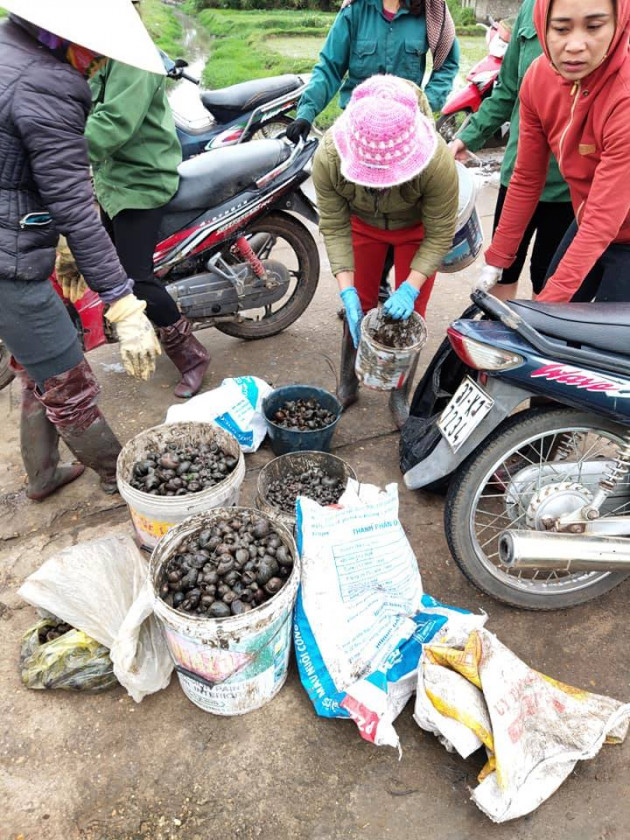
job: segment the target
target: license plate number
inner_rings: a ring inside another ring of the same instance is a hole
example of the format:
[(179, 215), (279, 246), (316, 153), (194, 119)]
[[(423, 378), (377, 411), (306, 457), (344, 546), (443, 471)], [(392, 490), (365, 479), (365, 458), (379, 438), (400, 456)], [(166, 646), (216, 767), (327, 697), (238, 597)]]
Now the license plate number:
[(441, 433), (453, 451), (456, 452), (478, 426), (493, 406), (494, 400), (469, 377), (466, 377), (455, 393), (448, 405), (442, 413), (437, 425)]

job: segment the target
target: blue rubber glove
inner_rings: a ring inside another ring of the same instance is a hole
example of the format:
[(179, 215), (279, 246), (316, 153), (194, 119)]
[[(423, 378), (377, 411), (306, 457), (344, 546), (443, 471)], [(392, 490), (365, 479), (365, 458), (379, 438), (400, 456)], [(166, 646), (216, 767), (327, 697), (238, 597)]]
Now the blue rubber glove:
[(348, 325), (355, 349), (358, 346), (360, 337), (360, 325), (363, 318), (363, 313), (357, 291), (354, 287), (349, 287), (342, 290), (340, 294), (345, 310)]
[(383, 312), (394, 320), (404, 320), (410, 317), (414, 309), (415, 302), (419, 294), (419, 290), (412, 286), (408, 281), (404, 281), (400, 286), (388, 299), (383, 307)]

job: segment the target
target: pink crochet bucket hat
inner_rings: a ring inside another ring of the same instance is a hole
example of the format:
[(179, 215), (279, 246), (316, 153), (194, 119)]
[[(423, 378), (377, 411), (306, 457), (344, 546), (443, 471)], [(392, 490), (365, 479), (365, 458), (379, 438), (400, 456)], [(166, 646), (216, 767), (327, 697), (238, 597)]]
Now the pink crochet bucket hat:
[(391, 75), (376, 75), (356, 87), (344, 112), (335, 122), (332, 128), (333, 140), (341, 159), (341, 173), (347, 180), (363, 186), (384, 189), (409, 181), (426, 167), (435, 153), (438, 141), (435, 129), (431, 121), (421, 114), (413, 88), (406, 82)]

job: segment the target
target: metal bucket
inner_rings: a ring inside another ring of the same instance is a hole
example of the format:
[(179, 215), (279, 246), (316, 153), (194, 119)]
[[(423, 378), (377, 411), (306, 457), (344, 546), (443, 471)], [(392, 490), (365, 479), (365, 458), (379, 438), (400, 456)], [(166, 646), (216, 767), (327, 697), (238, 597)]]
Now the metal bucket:
[(444, 273), (450, 273), (457, 272), (467, 267), (474, 262), (481, 250), (483, 243), (483, 235), (479, 218), (475, 206), (476, 188), (473, 176), (467, 168), (458, 162), (456, 164), (459, 180), (459, 197), (458, 214), (455, 233), (451, 248), (444, 258), (438, 270)]
[[(166, 424), (151, 428), (139, 434), (126, 444), (119, 455), (117, 463), (117, 483), (120, 494), (127, 503), (138, 541), (142, 548), (150, 551), (171, 528), (192, 515), (220, 507), (227, 507), (238, 503), (240, 490), (245, 474), (244, 456), (235, 437), (229, 433), (209, 423), (190, 421)], [(238, 458), (237, 466), (225, 479), (212, 487), (199, 492), (177, 497), (155, 496), (133, 488), (129, 482), (134, 464), (145, 457), (149, 451), (164, 448), (168, 443), (187, 444), (210, 443), (214, 441), (231, 456)]]
[(414, 344), (401, 348), (387, 347), (374, 340), (372, 336), (379, 323), (380, 309), (372, 309), (361, 321), (361, 336), (355, 362), (355, 371), (360, 381), (368, 388), (387, 391), (402, 388), (408, 377), (414, 363), (427, 340), (427, 332), (424, 319), (415, 311), (408, 320), (414, 336)]
[[(273, 518), (246, 508), (233, 507), (219, 509), (192, 517), (172, 529), (160, 542), (152, 555), (150, 577), (155, 598), (154, 611), (164, 630), (169, 650), (174, 661), (180, 684), (186, 696), (198, 707), (214, 714), (227, 716), (244, 714), (261, 707), (277, 694), (286, 681), (292, 634), (292, 614), (300, 578), (299, 556), (291, 532)], [(184, 614), (168, 606), (159, 596), (161, 570), (183, 541), (215, 523), (231, 519), (240, 514), (253, 513), (269, 521), (295, 560), (293, 569), (283, 588), (273, 598), (245, 614), (218, 619)]]
[[(272, 451), (277, 455), (300, 451), (315, 451), (328, 452), (336, 426), (341, 415), (342, 407), (335, 395), (323, 389), (306, 385), (291, 385), (278, 388), (265, 397), (262, 404), (263, 414), (265, 418)], [(310, 431), (300, 431), (283, 427), (275, 423), (272, 418), (285, 402), (301, 399), (305, 400), (310, 398), (317, 400), (322, 407), (336, 415), (335, 421), (324, 428)]]
[(276, 458), (266, 464), (260, 472), (258, 476), (256, 505), (258, 509), (280, 522), (292, 531), (295, 527), (296, 518), (294, 513), (288, 513), (270, 502), (267, 497), (268, 486), (271, 482), (285, 479), (290, 476), (298, 475), (310, 469), (317, 468), (322, 470), (329, 476), (347, 483), (348, 478), (358, 479), (351, 466), (342, 459), (329, 453), (314, 451), (306, 451), (286, 454)]

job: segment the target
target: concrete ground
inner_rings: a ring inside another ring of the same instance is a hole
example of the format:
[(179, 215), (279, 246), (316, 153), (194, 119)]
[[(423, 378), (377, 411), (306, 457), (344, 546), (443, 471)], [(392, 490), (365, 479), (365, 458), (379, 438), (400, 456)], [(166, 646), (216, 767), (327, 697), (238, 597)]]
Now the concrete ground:
[[(530, 816), (502, 826), (493, 825), (468, 799), (482, 760), (461, 760), (415, 726), (411, 703), (396, 722), (403, 749), (402, 760), (393, 749), (375, 747), (362, 740), (351, 721), (317, 719), (292, 663), (287, 684), (272, 703), (242, 718), (215, 718), (188, 702), (174, 677), (168, 689), (136, 705), (121, 688), (99, 695), (28, 691), (20, 683), (17, 666), (20, 637), (35, 620), (35, 611), (15, 595), (23, 579), (59, 548), (111, 533), (132, 533), (124, 502), (100, 493), (95, 475), (88, 474), (40, 505), (24, 498), (24, 474), (18, 446), (18, 390), (15, 383), (0, 394), (2, 433), (0, 443), (0, 629), (0, 744), (2, 791), (1, 840), (206, 840), (211, 837), (313, 840), (391, 838), (395, 840), (508, 840), (621, 840), (630, 834), (630, 800), (627, 795), (630, 745), (605, 747), (595, 760), (581, 764), (555, 795)], [(383, 395), (369, 391), (340, 421), (333, 450), (350, 462), (362, 480), (382, 485), (398, 480), (401, 494), (400, 515), (418, 559), (425, 590), (445, 602), (490, 613), (489, 628), (535, 668), (569, 683), (629, 700), (627, 584), (597, 602), (568, 611), (540, 615), (504, 607), (471, 588), (451, 559), (443, 535), (441, 498), (403, 488), (397, 460), (398, 439)], [(306, 314), (281, 336), (255, 343), (240, 342), (212, 330), (200, 334), (213, 359), (204, 387), (215, 387), (226, 375), (255, 374), (277, 385), (299, 381), (334, 388), (324, 356), (336, 358), (340, 330), (334, 281), (325, 262), (317, 295)], [(120, 371), (116, 346), (94, 351), (89, 358), (103, 387), (101, 405), (122, 442), (164, 418), (176, 373), (164, 356), (152, 382), (137, 384)], [(428, 314), (430, 339), (422, 357), (425, 365), (442, 338), (446, 325), (466, 307), (468, 287), (479, 269), (475, 266), (463, 274), (439, 277)], [(258, 470), (273, 455), (267, 447), (248, 457), (241, 504), (253, 504)], [(488, 234), (497, 186), (486, 182), (478, 204)]]

